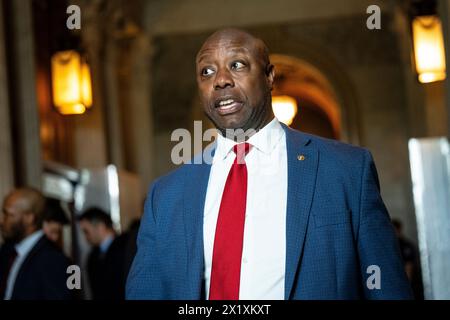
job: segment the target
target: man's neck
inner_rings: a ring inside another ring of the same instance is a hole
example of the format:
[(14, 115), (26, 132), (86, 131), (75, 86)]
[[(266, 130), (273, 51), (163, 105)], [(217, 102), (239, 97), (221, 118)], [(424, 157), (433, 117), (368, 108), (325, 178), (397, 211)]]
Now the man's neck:
[(28, 238), (30, 236), (36, 232), (40, 230), (36, 228), (27, 228), (24, 233), (22, 237), (21, 238), (16, 240), (15, 243), (17, 244)]
[(24, 254), (33, 247), (40, 237), (40, 234), (44, 234), (43, 233), (42, 229), (36, 229), (34, 232), (28, 235), (21, 240), (17, 243), (15, 245), (16, 250), (22, 254)]
[(98, 245), (100, 245), (106, 241), (107, 240), (114, 237), (115, 235), (115, 233), (111, 231), (112, 232), (107, 231), (109, 232), (104, 233), (102, 237), (101, 238), (100, 244)]
[(240, 128), (236, 129), (226, 129), (222, 131), (221, 132), (222, 136), (235, 142), (240, 143), (247, 141), (249, 139), (268, 124), (275, 118), (273, 114), (269, 114), (269, 117), (259, 125), (254, 128), (249, 128), (246, 130)]
[(114, 239), (114, 233), (110, 233), (106, 236), (105, 236), (99, 246), (101, 252), (106, 252), (109, 248)]

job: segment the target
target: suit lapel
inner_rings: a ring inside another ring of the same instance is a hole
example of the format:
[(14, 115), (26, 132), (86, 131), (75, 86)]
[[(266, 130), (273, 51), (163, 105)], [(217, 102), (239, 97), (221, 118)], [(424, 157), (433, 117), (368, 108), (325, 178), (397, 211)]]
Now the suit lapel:
[(185, 180), (184, 199), (183, 197), (185, 231), (188, 255), (188, 259), (186, 268), (187, 272), (187, 277), (191, 292), (190, 299), (199, 299), (204, 298), (202, 290), (204, 270), (203, 226), (204, 206), (211, 165), (203, 162), (200, 164), (190, 164), (190, 169), (186, 173)]
[(292, 290), (298, 271), (302, 255), (312, 201), (314, 193), (318, 164), (318, 150), (309, 145), (310, 139), (301, 133), (296, 132), (283, 125), (286, 133), (287, 154), (288, 162), (288, 185), (286, 227), (286, 257), (285, 290), (285, 299), (291, 299)]
[[(288, 183), (286, 229), (286, 265), (285, 288), (285, 298), (289, 300), (300, 263), (308, 224), (311, 205), (314, 193), (318, 164), (318, 150), (309, 145), (310, 139), (304, 135), (294, 131), (283, 125), (286, 135), (288, 166)], [(183, 196), (184, 206), (184, 221), (188, 255), (188, 259), (186, 268), (191, 292), (190, 299), (199, 299), (204, 298), (202, 290), (204, 271), (203, 222), (204, 207), (211, 165), (203, 162), (191, 165), (191, 169), (186, 172)]]
[(14, 285), (13, 291), (11, 297), (14, 298), (16, 289), (21, 286), (22, 282), (23, 274), (28, 271), (27, 270), (30, 263), (34, 257), (41, 249), (44, 246), (47, 239), (43, 234), (33, 247), (29, 252), (25, 258), (18, 271)]

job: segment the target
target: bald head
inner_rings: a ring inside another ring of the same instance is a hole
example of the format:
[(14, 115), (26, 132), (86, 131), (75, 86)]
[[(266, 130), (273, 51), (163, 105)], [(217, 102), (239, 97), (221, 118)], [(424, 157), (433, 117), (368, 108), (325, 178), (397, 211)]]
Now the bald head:
[(1, 226), (3, 237), (13, 239), (11, 240), (19, 241), (35, 231), (41, 228), (43, 220), (45, 207), (45, 197), (37, 190), (32, 188), (26, 187), (13, 190), (8, 194), (3, 203), (3, 213), (1, 221)]
[(217, 31), (212, 34), (206, 39), (198, 53), (196, 59), (197, 64), (204, 54), (213, 49), (219, 47), (236, 45), (237, 46), (241, 46), (246, 49), (250, 50), (261, 63), (264, 68), (270, 63), (269, 58), (269, 51), (264, 41), (243, 30), (234, 28), (225, 28)]
[(37, 190), (29, 187), (22, 188), (16, 189), (7, 196), (15, 199), (18, 207), (25, 212), (29, 212), (36, 216), (42, 216), (44, 212), (45, 204), (45, 199), (43, 195)]
[[(274, 77), (274, 69), (269, 60), (268, 48), (262, 40), (242, 30), (229, 28), (219, 30), (208, 37), (198, 52), (196, 59), (197, 81), (200, 96), (205, 113), (221, 133), (234, 140), (240, 139), (238, 131), (249, 131), (256, 132), (270, 122), (274, 117), (271, 106), (271, 93)], [(244, 140), (251, 135), (243, 135)]]

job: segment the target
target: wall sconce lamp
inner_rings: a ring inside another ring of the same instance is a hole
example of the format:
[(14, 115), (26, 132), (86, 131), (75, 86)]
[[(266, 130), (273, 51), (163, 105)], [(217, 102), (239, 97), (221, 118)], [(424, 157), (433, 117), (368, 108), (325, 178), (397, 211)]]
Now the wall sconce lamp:
[(66, 50), (57, 52), (51, 58), (53, 96), (53, 102), (58, 111), (64, 115), (83, 114), (86, 110), (92, 106), (92, 94), (91, 75), (89, 66), (86, 61), (85, 57), (77, 50)]
[(281, 122), (289, 126), (292, 122), (298, 111), (297, 107), (297, 103), (296, 99), (285, 95), (279, 96), (272, 96), (272, 107), (275, 117)]
[(418, 78), (421, 83), (429, 83), (446, 79), (446, 66), (442, 24), (436, 12), (436, 5), (435, 1), (418, 1), (416, 4), (416, 11), (412, 21), (412, 28), (415, 62)]

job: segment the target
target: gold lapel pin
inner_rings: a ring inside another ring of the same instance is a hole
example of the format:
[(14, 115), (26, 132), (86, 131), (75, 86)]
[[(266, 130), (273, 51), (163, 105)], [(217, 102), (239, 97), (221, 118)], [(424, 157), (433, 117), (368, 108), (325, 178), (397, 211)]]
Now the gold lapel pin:
[(303, 155), (298, 155), (297, 158), (300, 162), (301, 161), (305, 160), (305, 156)]

